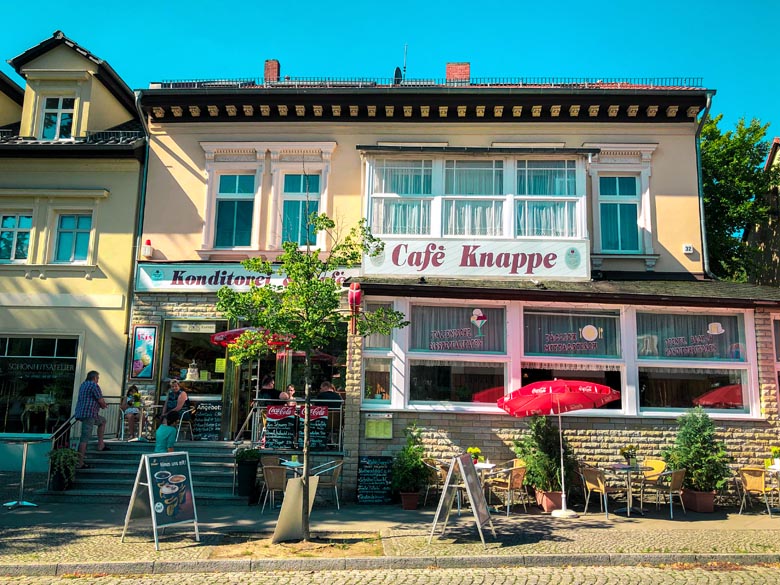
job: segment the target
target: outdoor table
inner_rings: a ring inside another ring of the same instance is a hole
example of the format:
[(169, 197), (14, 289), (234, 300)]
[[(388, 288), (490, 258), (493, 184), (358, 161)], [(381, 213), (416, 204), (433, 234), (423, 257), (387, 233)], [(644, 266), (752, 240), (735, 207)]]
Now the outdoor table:
[[(775, 481), (777, 482), (778, 490), (778, 496), (780, 499), (780, 466), (774, 465), (774, 464), (766, 467), (767, 472), (775, 476)], [(777, 504), (780, 505), (780, 500)], [(775, 512), (774, 508), (772, 512)]]
[(142, 405), (140, 408), (140, 415), (138, 432), (138, 436), (128, 440), (128, 442), (141, 441), (141, 442), (152, 441), (155, 428), (153, 424), (156, 417), (156, 411), (162, 409), (162, 405), (153, 405)]
[(474, 464), (475, 468), (480, 472), (480, 480), (483, 480), (485, 472), (493, 470), (496, 466), (496, 464), (492, 464), (488, 462), (479, 462)]
[(614, 513), (626, 512), (627, 516), (631, 516), (632, 509), (642, 515), (644, 514), (642, 509), (633, 508), (632, 481), (632, 475), (636, 473), (652, 470), (652, 467), (639, 465), (617, 464), (607, 466), (607, 469), (616, 473), (623, 473), (626, 475), (627, 495), (627, 507), (616, 509)]
[(30, 440), (25, 439), (11, 440), (6, 440), (5, 442), (16, 444), (22, 444), (22, 456), (20, 482), (20, 487), (18, 500), (4, 503), (3, 506), (8, 508), (10, 510), (19, 507), (36, 507), (38, 505), (24, 500), (24, 489), (28, 451), (29, 444), (44, 442), (44, 439)]
[(279, 463), (282, 466), (292, 470), (296, 475), (301, 475), (302, 471), (303, 463), (297, 461), (283, 460)]

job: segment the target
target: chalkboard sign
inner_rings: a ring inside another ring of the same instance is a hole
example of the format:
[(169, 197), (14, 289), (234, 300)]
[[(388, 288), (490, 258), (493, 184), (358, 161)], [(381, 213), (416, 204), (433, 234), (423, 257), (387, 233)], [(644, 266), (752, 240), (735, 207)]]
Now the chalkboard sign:
[(389, 456), (361, 456), (358, 462), (357, 493), (357, 499), (358, 503), (372, 504), (387, 503), (391, 502), (391, 470), (393, 458)]
[(222, 401), (197, 401), (197, 410), (193, 419), (193, 434), (201, 440), (221, 440)]
[(293, 449), (297, 448), (297, 425), (296, 406), (291, 406), (284, 405), (280, 406), (267, 406), (267, 415), (264, 447), (267, 449)]
[[(327, 448), (328, 436), (328, 406), (322, 406), (312, 405), (310, 412), (309, 431), (310, 449), (315, 450), (324, 450)], [(305, 414), (303, 405), (298, 412), (299, 422), (298, 445), (299, 450), (303, 448), (304, 432), (303, 433)]]

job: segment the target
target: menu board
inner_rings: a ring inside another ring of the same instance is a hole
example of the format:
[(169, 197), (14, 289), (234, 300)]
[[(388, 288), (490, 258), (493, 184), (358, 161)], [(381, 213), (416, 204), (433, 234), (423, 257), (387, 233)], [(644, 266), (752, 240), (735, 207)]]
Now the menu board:
[(222, 401), (197, 401), (197, 410), (193, 419), (193, 434), (201, 440), (210, 440), (215, 441), (221, 439), (222, 405)]
[(268, 406), (266, 413), (267, 417), (265, 431), (265, 440), (264, 447), (267, 449), (293, 449), (297, 448), (297, 421), (296, 406), (280, 405), (282, 406)]
[(393, 458), (389, 456), (360, 456), (358, 463), (357, 494), (357, 502), (366, 504), (391, 503), (391, 471)]
[[(312, 405), (310, 411), (309, 430), (310, 450), (325, 450), (327, 447), (328, 433), (328, 406), (322, 406)], [(299, 450), (303, 448), (304, 434), (303, 430), (304, 426), (305, 412), (303, 405), (298, 412), (299, 421), (298, 446)]]

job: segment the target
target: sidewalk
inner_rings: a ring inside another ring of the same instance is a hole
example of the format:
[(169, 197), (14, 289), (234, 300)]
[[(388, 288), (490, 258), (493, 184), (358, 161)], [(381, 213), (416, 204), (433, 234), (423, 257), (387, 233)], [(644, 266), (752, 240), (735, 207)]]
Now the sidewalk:
[[(465, 509), (460, 517), (453, 511), (445, 536), (437, 536), (428, 544), (435, 508), (431, 506), (415, 511), (403, 511), (398, 505), (376, 506), (345, 504), (339, 512), (331, 505), (316, 504), (310, 519), (313, 537), (333, 533), (381, 534), (385, 557), (356, 559), (304, 558), (213, 560), (210, 553), (229, 536), (239, 534), (268, 538), (274, 529), (277, 511), (261, 515), (259, 506), (225, 505), (199, 505), (200, 542), (196, 542), (192, 525), (169, 527), (161, 539), (161, 551), (154, 550), (150, 518), (134, 519), (124, 544), (120, 541), (127, 505), (86, 502), (78, 509), (71, 504), (43, 503), (37, 508), (0, 510), (0, 575), (47, 575), (77, 573), (139, 573), (317, 569), (535, 566), (546, 565), (655, 565), (679, 562), (687, 563), (730, 562), (745, 564), (780, 563), (780, 515), (770, 519), (758, 504), (741, 516), (734, 510), (720, 510), (710, 515), (691, 513), (685, 515), (675, 506), (675, 520), (668, 520), (668, 505), (657, 511), (652, 504), (644, 517), (610, 515), (609, 521), (597, 510), (574, 520), (556, 519), (529, 508), (529, 513), (517, 512), (508, 518), (500, 513), (492, 516), (497, 538), (485, 527), (486, 548), (482, 545), (470, 510)], [(13, 488), (0, 475), (3, 496)], [(27, 491), (27, 500), (36, 501), (33, 488)]]

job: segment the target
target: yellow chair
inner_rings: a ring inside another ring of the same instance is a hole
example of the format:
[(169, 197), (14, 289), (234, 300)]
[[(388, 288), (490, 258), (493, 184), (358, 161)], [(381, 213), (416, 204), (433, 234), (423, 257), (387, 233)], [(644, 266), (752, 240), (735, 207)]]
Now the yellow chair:
[[(662, 493), (668, 493), (670, 509), (670, 519), (673, 519), (673, 496), (677, 495), (684, 512), (686, 515), (687, 513), (681, 496), (686, 469), (678, 469), (680, 470), (666, 471), (660, 474), (654, 482), (648, 482), (642, 486), (656, 492), (656, 507), (658, 510), (660, 495)], [(640, 508), (644, 501), (640, 500)]]
[(509, 516), (511, 508), (514, 502), (514, 494), (518, 493), (525, 512), (527, 512), (526, 501), (526, 489), (523, 483), (527, 468), (523, 467), (513, 467), (495, 472), (489, 475), (485, 481), (487, 487), (491, 496), (493, 492), (506, 492), (506, 508), (507, 516)]
[(621, 492), (623, 489), (607, 486), (603, 471), (595, 467), (587, 466), (581, 466), (580, 473), (585, 493), (585, 504), (584, 513), (587, 514), (590, 496), (594, 492), (601, 495), (600, 499), (601, 511), (605, 512), (606, 519), (609, 519), (608, 508), (608, 495)]
[(640, 502), (643, 502), (643, 492), (645, 485), (653, 484), (657, 482), (661, 474), (666, 471), (667, 466), (665, 461), (658, 459), (644, 459), (641, 464), (642, 467), (649, 467), (650, 469), (643, 471), (640, 486)]
[(749, 497), (750, 493), (763, 495), (766, 507), (770, 518), (773, 517), (767, 496), (767, 493), (771, 493), (774, 489), (771, 485), (767, 485), (766, 479), (767, 471), (765, 468), (755, 467), (744, 467), (739, 470), (739, 474), (742, 485), (742, 498), (739, 513), (741, 515), (746, 499), (749, 501)]

